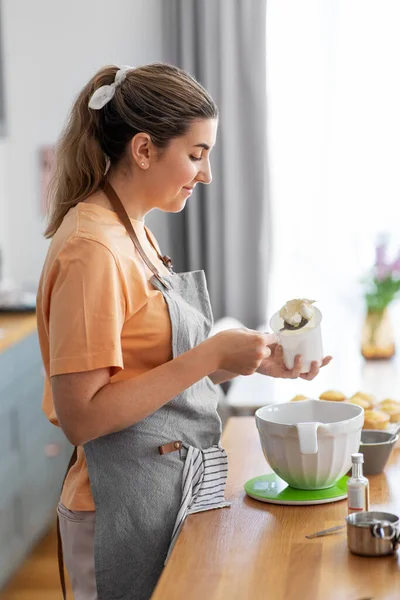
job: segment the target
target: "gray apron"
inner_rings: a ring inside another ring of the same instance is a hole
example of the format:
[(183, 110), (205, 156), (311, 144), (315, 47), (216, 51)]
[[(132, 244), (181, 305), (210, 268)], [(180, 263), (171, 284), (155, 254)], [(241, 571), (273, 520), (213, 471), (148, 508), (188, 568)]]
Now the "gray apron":
[[(84, 446), (91, 488), (96, 508), (96, 522), (94, 551), (98, 600), (148, 600), (151, 596), (161, 572), (187, 514), (230, 505), (224, 499), (227, 470), (227, 455), (220, 445), (221, 423), (217, 410), (218, 400), (217, 387), (206, 377), (187, 389), (144, 420), (126, 429), (88, 442)], [(153, 286), (161, 291), (167, 304), (172, 328), (172, 352), (174, 358), (206, 340), (212, 325), (212, 313), (203, 271), (160, 276), (152, 264), (153, 276), (150, 280)], [(117, 209), (113, 190), (107, 189), (107, 194)]]

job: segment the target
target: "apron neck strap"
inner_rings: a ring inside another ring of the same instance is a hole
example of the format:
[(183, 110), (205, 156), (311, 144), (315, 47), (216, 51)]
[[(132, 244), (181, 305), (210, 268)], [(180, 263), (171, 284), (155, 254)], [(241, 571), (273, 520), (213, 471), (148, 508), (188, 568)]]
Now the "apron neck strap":
[[(141, 258), (160, 283), (167, 289), (169, 289), (169, 287), (160, 274), (155, 266), (154, 266), (145, 253), (142, 247), (128, 215), (120, 199), (110, 183), (106, 180), (104, 184), (103, 190), (125, 228)], [(166, 265), (169, 270), (172, 270), (172, 262), (170, 258), (166, 256), (162, 258), (155, 247), (155, 249), (161, 261)], [(146, 230), (146, 235), (154, 248), (154, 245), (148, 236)]]

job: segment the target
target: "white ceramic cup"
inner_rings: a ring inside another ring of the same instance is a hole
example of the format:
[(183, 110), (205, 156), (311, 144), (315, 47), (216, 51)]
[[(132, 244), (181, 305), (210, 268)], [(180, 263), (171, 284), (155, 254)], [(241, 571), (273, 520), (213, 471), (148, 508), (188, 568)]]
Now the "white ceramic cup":
[(280, 343), (283, 349), (283, 356), (286, 367), (291, 370), (293, 368), (296, 355), (302, 355), (302, 368), (301, 373), (307, 373), (311, 370), (311, 362), (316, 361), (321, 365), (323, 358), (323, 350), (321, 328), (322, 313), (314, 306), (314, 314), (308, 325), (296, 331), (282, 330), (284, 326), (284, 322), (277, 311), (270, 319), (270, 326), (274, 333), (278, 335)]

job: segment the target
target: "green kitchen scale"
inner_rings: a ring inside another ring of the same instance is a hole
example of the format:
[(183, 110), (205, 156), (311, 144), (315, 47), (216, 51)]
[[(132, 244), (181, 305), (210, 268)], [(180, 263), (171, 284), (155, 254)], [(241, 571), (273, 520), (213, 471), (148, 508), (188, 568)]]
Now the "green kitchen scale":
[(268, 474), (256, 477), (246, 482), (244, 488), (248, 496), (256, 500), (267, 503), (286, 505), (313, 505), (322, 504), (339, 501), (347, 498), (347, 475), (343, 476), (334, 486), (327, 489), (313, 490), (303, 490), (292, 488), (275, 473)]

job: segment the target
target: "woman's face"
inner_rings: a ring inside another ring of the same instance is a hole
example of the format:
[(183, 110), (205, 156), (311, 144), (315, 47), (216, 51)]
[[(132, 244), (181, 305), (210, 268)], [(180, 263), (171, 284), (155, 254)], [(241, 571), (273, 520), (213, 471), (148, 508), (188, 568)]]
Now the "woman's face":
[(167, 212), (178, 212), (183, 209), (195, 186), (199, 183), (209, 184), (212, 179), (209, 157), (211, 150), (215, 144), (218, 124), (217, 119), (201, 119), (193, 122), (189, 130), (185, 135), (178, 138), (174, 138), (156, 160), (152, 161), (151, 165), (147, 172), (150, 185), (148, 189), (151, 198), (149, 198), (153, 208), (158, 208)]

